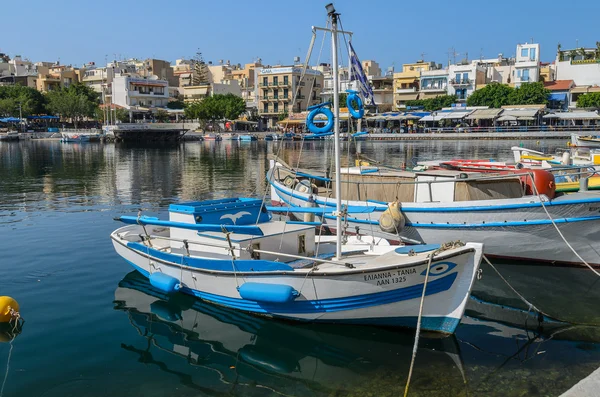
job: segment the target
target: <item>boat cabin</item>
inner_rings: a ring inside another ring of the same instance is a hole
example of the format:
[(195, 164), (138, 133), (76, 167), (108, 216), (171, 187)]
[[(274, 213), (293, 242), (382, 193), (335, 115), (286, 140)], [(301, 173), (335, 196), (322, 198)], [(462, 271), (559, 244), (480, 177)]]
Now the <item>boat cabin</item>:
[[(189, 240), (189, 250), (200, 252), (207, 257), (220, 258), (229, 254), (229, 250), (224, 248), (231, 244), (237, 259), (254, 259), (277, 260), (279, 255), (261, 254), (252, 249), (269, 251), (291, 255), (310, 256), (314, 255), (315, 247), (315, 226), (298, 224), (288, 224), (282, 221), (271, 222), (271, 215), (266, 209), (261, 200), (246, 198), (233, 198), (175, 204), (169, 205), (169, 220), (173, 222), (193, 224), (206, 224), (223, 225), (225, 230), (221, 232), (202, 232), (174, 227), (170, 227), (171, 247), (171, 252), (181, 252), (185, 250), (183, 240)], [(246, 226), (257, 226), (262, 234), (226, 233), (227, 225)]]

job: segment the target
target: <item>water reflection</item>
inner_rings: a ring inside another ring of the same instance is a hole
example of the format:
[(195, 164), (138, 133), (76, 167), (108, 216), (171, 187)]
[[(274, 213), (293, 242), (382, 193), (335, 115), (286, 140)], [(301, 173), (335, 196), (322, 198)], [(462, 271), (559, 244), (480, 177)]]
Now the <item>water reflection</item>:
[[(212, 395), (227, 393), (234, 395), (247, 395), (259, 388), (275, 395), (391, 395), (397, 395), (403, 391), (412, 352), (413, 333), (383, 328), (288, 323), (256, 317), (205, 303), (183, 295), (169, 297), (151, 287), (147, 280), (136, 272), (131, 272), (121, 281), (115, 292), (115, 309), (126, 312), (130, 323), (140, 337), (138, 343), (121, 344), (121, 348), (132, 353), (132, 359), (176, 376), (181, 385)], [(560, 324), (538, 324), (530, 319), (518, 318), (509, 313), (501, 317), (508, 323), (483, 321), (472, 310), (459, 327), (457, 336), (422, 335), (411, 385), (412, 395), (520, 395), (526, 389), (528, 395), (557, 395), (578, 381), (576, 373), (593, 370), (600, 350), (600, 329), (591, 327), (577, 327)], [(164, 351), (189, 367), (182, 367), (167, 359), (158, 359)], [(568, 368), (569, 372), (557, 379), (557, 373)], [(528, 329), (521, 320), (530, 321)]]
[[(115, 293), (115, 308), (127, 312), (131, 324), (145, 341), (135, 345), (121, 345), (123, 349), (133, 352), (136, 359), (169, 372), (169, 366), (158, 363), (155, 358), (157, 350), (167, 351), (187, 362), (190, 366), (203, 368), (190, 377), (183, 373), (174, 374), (186, 385), (195, 388), (199, 385), (213, 384), (216, 393), (234, 389), (243, 396), (246, 388), (260, 387), (282, 394), (293, 393), (299, 395), (327, 395), (361, 389), (375, 377), (391, 373), (397, 374), (399, 380), (406, 376), (412, 352), (413, 334), (370, 327), (342, 327), (331, 325), (294, 324), (260, 318), (212, 305), (184, 296), (176, 296), (170, 299), (155, 289), (138, 273), (132, 272), (121, 281)], [(457, 343), (454, 337), (441, 338), (423, 336), (418, 359), (427, 365), (417, 366), (414, 380), (422, 375), (431, 376), (430, 369), (435, 368), (448, 374), (453, 389), (460, 390), (464, 385), (464, 376)], [(404, 384), (386, 385), (399, 390)]]

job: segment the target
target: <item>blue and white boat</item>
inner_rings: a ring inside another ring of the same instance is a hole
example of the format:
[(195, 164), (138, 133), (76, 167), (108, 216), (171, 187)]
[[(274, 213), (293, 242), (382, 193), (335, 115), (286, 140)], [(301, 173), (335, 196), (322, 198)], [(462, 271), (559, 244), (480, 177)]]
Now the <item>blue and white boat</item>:
[[(600, 239), (600, 193), (596, 191), (581, 192), (567, 195), (555, 193), (554, 177), (547, 171), (535, 170), (547, 174), (548, 182), (534, 183), (536, 191), (532, 194), (526, 191), (521, 177), (517, 175), (498, 175), (446, 170), (415, 172), (399, 171), (373, 166), (342, 168), (340, 196), (344, 204), (354, 208), (362, 208), (366, 211), (346, 215), (343, 220), (347, 231), (414, 243), (437, 244), (454, 239), (483, 242), (486, 255), (514, 260), (537, 261), (569, 265), (582, 265), (581, 261), (565, 241), (589, 264), (600, 267), (600, 256), (596, 244)], [(294, 169), (277, 160), (272, 160), (267, 179), (271, 186), (271, 200), (274, 205), (298, 207), (315, 206), (327, 212), (320, 218), (334, 228), (337, 219), (328, 213), (336, 205), (335, 178), (314, 170)], [(393, 210), (400, 221), (392, 225), (382, 225), (379, 218), (395, 203)]]
[(429, 330), (452, 333), (460, 322), (482, 254), (482, 244), (459, 244), (435, 253), (429, 266), (430, 254), (440, 246), (402, 247), (376, 243), (375, 239), (365, 238), (344, 244), (340, 257), (336, 259), (336, 245), (329, 240), (321, 242), (316, 238), (314, 225), (272, 221), (261, 200), (239, 198), (170, 205), (170, 221), (142, 216), (122, 217), (118, 219), (129, 224), (114, 231), (111, 236), (115, 251), (156, 286), (167, 292), (180, 291), (213, 303), (252, 313), (301, 321), (362, 323), (398, 326), (415, 326), (428, 266), (430, 269), (426, 290), (422, 327)]
[[(298, 222), (274, 221), (261, 199), (233, 198), (170, 205), (168, 221), (142, 215), (117, 218), (128, 225), (113, 231), (111, 238), (116, 252), (150, 281), (153, 286), (169, 293), (180, 291), (212, 303), (259, 315), (309, 322), (358, 323), (414, 327), (419, 321), (423, 329), (453, 334), (461, 319), (482, 257), (483, 245), (476, 243), (457, 243), (441, 246), (399, 247), (369, 236), (346, 240), (340, 232), (332, 240), (315, 235), (315, 221)], [(334, 103), (335, 114), (339, 113), (337, 50), (337, 21), (339, 14), (329, 11), (332, 36)], [(363, 208), (343, 207), (339, 198), (331, 211), (341, 232), (342, 213), (363, 212)], [(336, 174), (340, 172), (339, 117), (335, 118)], [(318, 208), (303, 208), (289, 210), (310, 215), (323, 211)]]

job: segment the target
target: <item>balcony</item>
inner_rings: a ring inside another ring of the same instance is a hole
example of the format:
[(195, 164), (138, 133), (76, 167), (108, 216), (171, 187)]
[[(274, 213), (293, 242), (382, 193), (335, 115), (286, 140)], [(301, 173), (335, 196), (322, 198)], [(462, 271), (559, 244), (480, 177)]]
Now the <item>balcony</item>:
[(409, 88), (397, 88), (395, 92), (396, 93), (400, 94), (403, 93), (412, 93), (417, 91), (416, 87), (411, 87)]
[(420, 90), (420, 91), (425, 92), (443, 92), (447, 91), (447, 85), (442, 85), (444, 86), (422, 86)]
[(470, 79), (452, 79), (451, 81), (450, 79), (450, 84), (454, 86), (467, 86), (472, 85), (473, 81)]
[(517, 77), (519, 78), (521, 82), (527, 82), (531, 79), (530, 78), (529, 76), (520, 76), (522, 77)]
[(259, 83), (259, 86), (261, 87), (265, 87), (269, 86), (269, 83), (266, 83), (263, 82)]

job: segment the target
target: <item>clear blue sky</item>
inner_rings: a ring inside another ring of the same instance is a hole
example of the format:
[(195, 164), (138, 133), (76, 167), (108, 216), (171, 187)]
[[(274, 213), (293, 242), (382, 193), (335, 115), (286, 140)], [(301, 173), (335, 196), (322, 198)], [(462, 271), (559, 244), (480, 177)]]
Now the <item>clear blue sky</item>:
[[(107, 2), (63, 0), (56, 2), (30, 0), (25, 2), (5, 1), (2, 6), (2, 37), (0, 51), (12, 56), (19, 54), (35, 61), (59, 61), (63, 64), (79, 65), (91, 61), (103, 64), (106, 58), (152, 57), (172, 61), (181, 57), (191, 58), (199, 47), (207, 61), (230, 60), (234, 63), (248, 63), (260, 56), (265, 64), (291, 63), (295, 55), (304, 59), (310, 39), (310, 25), (324, 26), (326, 18), (324, 7), (327, 1), (306, 0), (216, 1), (194, 0), (160, 1), (156, 0), (136, 1), (127, 0)], [(424, 1), (373, 1), (339, 0), (333, 3), (341, 14), (344, 28), (355, 33), (354, 46), (361, 60), (375, 59), (383, 69), (394, 64), (398, 72), (402, 63), (415, 61), (425, 52), (424, 59), (446, 64), (448, 49), (454, 47), (460, 60), (467, 51), (470, 59), (495, 57), (500, 53), (513, 57), (516, 45), (533, 39), (541, 44), (542, 61), (554, 60), (558, 41), (565, 50), (576, 45), (592, 47), (600, 37), (595, 19), (600, 11), (600, 1), (590, 0), (561, 2), (513, 1), (496, 2), (467, 0), (452, 2), (438, 0)], [(328, 53), (320, 59), (328, 63), (331, 57)], [(314, 56), (318, 54), (320, 43), (318, 39)]]

